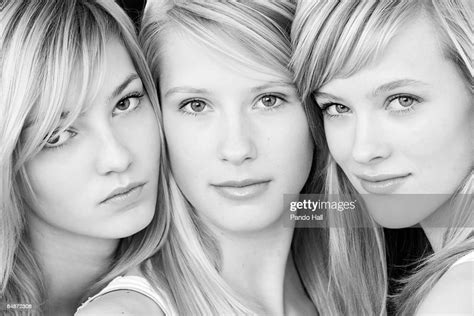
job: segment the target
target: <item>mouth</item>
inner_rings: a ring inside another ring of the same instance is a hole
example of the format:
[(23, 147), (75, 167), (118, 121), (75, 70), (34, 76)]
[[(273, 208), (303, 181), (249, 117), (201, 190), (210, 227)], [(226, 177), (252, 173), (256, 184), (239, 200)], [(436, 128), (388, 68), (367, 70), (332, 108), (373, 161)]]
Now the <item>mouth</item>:
[(105, 199), (100, 202), (100, 204), (121, 203), (125, 201), (130, 201), (138, 198), (143, 188), (146, 184), (146, 182), (142, 182), (138, 183), (133, 183), (128, 185), (124, 187), (118, 188), (112, 191)]
[(390, 174), (368, 175), (357, 175), (362, 187), (369, 193), (378, 194), (387, 194), (394, 193), (411, 175), (411, 173), (407, 173), (405, 174)]
[(245, 200), (257, 197), (264, 193), (268, 188), (271, 181), (267, 179), (261, 180), (249, 179), (239, 181), (228, 181), (210, 185), (222, 196), (228, 199), (235, 200)]

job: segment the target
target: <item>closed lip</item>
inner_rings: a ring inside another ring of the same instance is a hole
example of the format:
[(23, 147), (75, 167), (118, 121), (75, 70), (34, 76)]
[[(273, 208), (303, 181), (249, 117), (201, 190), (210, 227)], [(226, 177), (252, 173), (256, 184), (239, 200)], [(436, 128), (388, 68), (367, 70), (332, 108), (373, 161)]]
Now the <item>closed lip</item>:
[(100, 202), (100, 204), (106, 203), (108, 201), (114, 198), (128, 193), (137, 188), (142, 187), (147, 183), (145, 182), (135, 182), (125, 186), (117, 188), (110, 193), (105, 199)]
[(227, 199), (238, 201), (247, 201), (255, 198), (262, 195), (268, 188), (271, 181), (270, 179), (244, 179), (246, 180), (230, 181), (226, 181), (213, 184), (212, 183), (212, 187), (216, 190), (218, 194)]
[(360, 179), (369, 182), (380, 182), (405, 178), (406, 177), (410, 175), (410, 173), (405, 173), (401, 174), (385, 174), (367, 175), (369, 174), (355, 175)]
[(368, 174), (358, 176), (362, 187), (368, 192), (374, 194), (391, 194), (395, 192), (405, 181), (411, 174), (409, 173), (405, 173), (403, 174), (388, 174), (366, 175)]
[(212, 186), (219, 187), (223, 187), (240, 188), (249, 186), (259, 184), (267, 183), (271, 181), (270, 179), (262, 179), (264, 180), (256, 179), (244, 179), (246, 180), (231, 181), (227, 181), (211, 184)]

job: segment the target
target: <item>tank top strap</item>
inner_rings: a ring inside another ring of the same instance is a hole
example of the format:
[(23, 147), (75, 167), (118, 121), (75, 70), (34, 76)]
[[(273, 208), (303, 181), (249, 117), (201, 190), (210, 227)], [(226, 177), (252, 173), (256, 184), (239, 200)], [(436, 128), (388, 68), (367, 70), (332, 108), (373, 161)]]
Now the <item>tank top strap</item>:
[(103, 288), (100, 292), (93, 296), (88, 298), (77, 310), (78, 311), (83, 308), (88, 304), (99, 297), (111, 292), (115, 291), (124, 290), (128, 290), (136, 292), (146, 296), (152, 300), (156, 304), (160, 307), (162, 311), (165, 311), (165, 305), (160, 295), (155, 291), (151, 285), (145, 278), (138, 276), (118, 276), (110, 282), (107, 286)]
[(450, 269), (452, 269), (454, 267), (463, 263), (470, 262), (474, 262), (474, 251), (471, 252), (457, 260), (454, 264), (451, 265)]

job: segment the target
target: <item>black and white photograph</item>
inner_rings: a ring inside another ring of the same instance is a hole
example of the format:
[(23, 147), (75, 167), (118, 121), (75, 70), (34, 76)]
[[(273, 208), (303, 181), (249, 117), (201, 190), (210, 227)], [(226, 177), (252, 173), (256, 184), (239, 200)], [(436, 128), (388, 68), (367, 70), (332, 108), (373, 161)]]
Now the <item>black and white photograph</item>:
[(474, 189), (473, 0), (0, 0), (0, 316), (373, 316), (474, 315)]

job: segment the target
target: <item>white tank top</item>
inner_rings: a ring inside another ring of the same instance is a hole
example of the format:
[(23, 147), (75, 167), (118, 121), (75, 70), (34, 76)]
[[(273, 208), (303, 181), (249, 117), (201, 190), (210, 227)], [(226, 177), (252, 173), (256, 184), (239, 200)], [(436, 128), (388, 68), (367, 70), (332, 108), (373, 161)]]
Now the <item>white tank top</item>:
[(456, 262), (451, 265), (450, 269), (451, 269), (456, 266), (463, 263), (470, 262), (474, 262), (474, 251), (471, 252), (457, 260)]
[(132, 291), (137, 292), (149, 298), (156, 304), (160, 307), (163, 312), (167, 311), (166, 310), (164, 302), (161, 296), (155, 291), (151, 285), (145, 278), (138, 276), (118, 276), (110, 282), (107, 286), (103, 288), (100, 292), (93, 296), (88, 298), (77, 310), (78, 311), (83, 308), (95, 299), (101, 296), (114, 291), (123, 290), (128, 290)]

